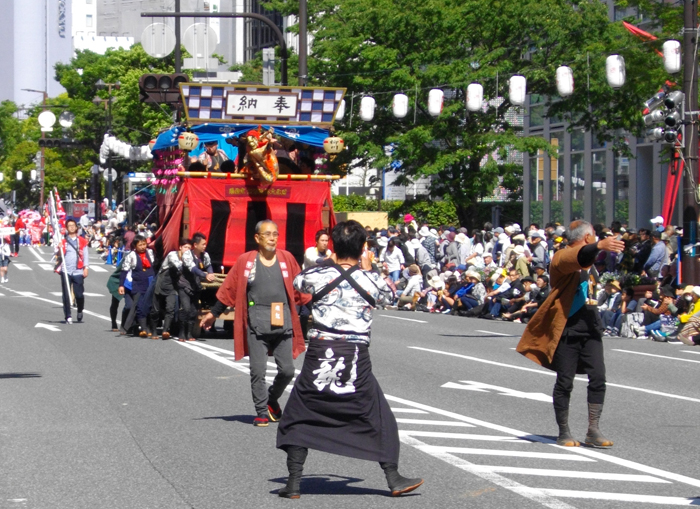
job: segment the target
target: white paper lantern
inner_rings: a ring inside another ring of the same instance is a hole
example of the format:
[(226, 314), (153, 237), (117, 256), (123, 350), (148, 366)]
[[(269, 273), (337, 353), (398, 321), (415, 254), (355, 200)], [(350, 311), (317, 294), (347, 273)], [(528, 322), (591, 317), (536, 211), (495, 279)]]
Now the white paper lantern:
[(524, 76), (516, 75), (511, 77), (509, 85), (509, 98), (512, 105), (518, 106), (522, 106), (525, 104), (526, 96), (526, 79)]
[(573, 72), (571, 68), (567, 66), (560, 66), (556, 71), (556, 79), (557, 89), (560, 96), (565, 97), (572, 95), (574, 90), (574, 81)]
[(392, 104), (392, 108), (393, 114), (396, 118), (400, 119), (405, 118), (408, 112), (408, 97), (404, 94), (396, 94), (393, 99)]
[(37, 171), (34, 169), (33, 168), (30, 172), (30, 178), (33, 182), (34, 181), (37, 179)]
[(431, 116), (436, 117), (440, 115), (442, 111), (443, 107), (444, 92), (439, 89), (433, 89), (429, 91), (428, 104), (428, 111)]
[(608, 83), (612, 88), (616, 89), (620, 88), (624, 85), (626, 76), (626, 71), (624, 58), (620, 55), (609, 55), (606, 60), (606, 76)]
[(483, 85), (476, 83), (471, 83), (467, 88), (467, 106), (468, 110), (473, 112), (478, 111), (482, 109), (483, 99)]
[(369, 96), (362, 97), (360, 108), (360, 118), (364, 121), (369, 121), (373, 120), (376, 103), (374, 98)]
[(16, 174), (16, 180), (21, 181), (23, 177), (23, 175), (22, 171), (17, 171)]
[(678, 73), (681, 69), (681, 46), (679, 41), (673, 40), (668, 40), (663, 45), (663, 54), (665, 71), (672, 74)]
[(346, 101), (342, 100), (339, 106), (338, 110), (336, 114), (335, 120), (339, 121), (343, 119), (345, 114), (346, 106)]

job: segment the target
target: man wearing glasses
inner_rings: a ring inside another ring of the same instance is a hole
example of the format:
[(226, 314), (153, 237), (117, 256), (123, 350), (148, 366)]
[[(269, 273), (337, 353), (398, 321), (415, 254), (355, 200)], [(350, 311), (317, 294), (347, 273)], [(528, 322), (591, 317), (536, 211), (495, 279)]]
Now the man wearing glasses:
[[(201, 328), (209, 329), (221, 313), (229, 306), (236, 310), (234, 325), (234, 341), (235, 361), (249, 355), (252, 396), (257, 415), (252, 424), (263, 427), (268, 426), (270, 420), (277, 422), (283, 413), (278, 400), (294, 376), (293, 359), (306, 350), (296, 306), (310, 302), (311, 296), (299, 293), (293, 286), (294, 279), (301, 271), (293, 255), (285, 250), (277, 249), (279, 234), (277, 225), (272, 220), (262, 220), (255, 227), (255, 239), (259, 250), (245, 253), (239, 257), (217, 293), (217, 302), (201, 322)], [(269, 353), (274, 356), (278, 372), (271, 387), (267, 390), (265, 378)]]

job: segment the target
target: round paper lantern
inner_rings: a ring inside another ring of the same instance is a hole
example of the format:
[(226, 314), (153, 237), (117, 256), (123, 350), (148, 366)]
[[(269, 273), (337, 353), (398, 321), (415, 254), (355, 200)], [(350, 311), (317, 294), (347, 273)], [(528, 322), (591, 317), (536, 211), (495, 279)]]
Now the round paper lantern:
[(342, 138), (336, 136), (332, 136), (324, 139), (323, 146), (325, 152), (329, 154), (336, 154), (341, 153), (345, 146), (344, 141)]
[(666, 71), (672, 74), (678, 73), (681, 69), (681, 46), (679, 41), (673, 40), (668, 40), (663, 45), (663, 52), (664, 66)]
[(190, 151), (195, 149), (199, 143), (199, 139), (197, 135), (191, 132), (184, 132), (178, 136), (178, 145), (181, 150)]
[(155, 139), (153, 139), (149, 141), (148, 146), (149, 150), (151, 150), (152, 152), (154, 145), (155, 145), (157, 140)]
[(30, 178), (33, 182), (34, 181), (37, 179), (37, 171), (34, 169), (33, 168), (30, 172)]
[(436, 117), (440, 115), (442, 111), (443, 107), (444, 92), (439, 89), (433, 89), (429, 91), (428, 104), (428, 111), (431, 116)]
[(565, 97), (572, 95), (574, 90), (574, 83), (573, 72), (571, 68), (567, 66), (560, 66), (556, 71), (556, 79), (557, 89), (560, 96)]
[(525, 104), (526, 96), (526, 78), (520, 75), (516, 75), (511, 77), (509, 85), (509, 98), (512, 105), (518, 106), (522, 106)]
[(625, 62), (623, 57), (619, 55), (609, 55), (606, 60), (606, 76), (608, 83), (612, 88), (616, 89), (620, 88), (624, 85), (626, 76)]
[(22, 171), (17, 171), (16, 174), (16, 180), (22, 180), (23, 176), (23, 175)]
[(338, 108), (338, 110), (336, 114), (335, 120), (339, 121), (343, 119), (345, 114), (346, 104), (345, 100), (342, 100)]
[(399, 119), (405, 118), (408, 112), (408, 97), (404, 94), (396, 94), (393, 99), (392, 104), (392, 110), (395, 117)]
[(471, 83), (467, 88), (467, 106), (468, 110), (473, 112), (478, 111), (482, 109), (483, 99), (483, 85), (476, 83)]
[(364, 121), (369, 121), (373, 120), (376, 103), (374, 97), (366, 96), (362, 98), (360, 106), (360, 118)]

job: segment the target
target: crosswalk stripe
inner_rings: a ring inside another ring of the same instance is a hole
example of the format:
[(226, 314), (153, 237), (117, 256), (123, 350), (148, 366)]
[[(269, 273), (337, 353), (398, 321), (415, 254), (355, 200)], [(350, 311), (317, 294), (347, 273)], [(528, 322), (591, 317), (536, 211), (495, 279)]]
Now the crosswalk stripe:
[(15, 263), (13, 264), (16, 269), (23, 271), (30, 271), (32, 270), (31, 267), (21, 263)]
[(669, 481), (647, 475), (592, 472), (567, 470), (528, 468), (504, 466), (480, 465), (474, 468), (484, 472), (489, 472), (538, 476), (584, 479), (592, 479), (614, 481), (660, 483), (673, 484)]
[(570, 461), (594, 462), (596, 461), (586, 457), (573, 454), (547, 453), (520, 451), (500, 450), (443, 446), (422, 445), (416, 447), (427, 453), (468, 454), (494, 456), (522, 457)]
[(406, 436), (417, 437), (422, 437), (443, 438), (465, 440), (490, 441), (529, 444), (533, 444), (534, 442), (510, 436), (484, 435), (477, 434), (455, 433), (443, 432), (421, 431), (403, 430), (399, 430), (400, 437)]
[(693, 506), (700, 505), (700, 498), (691, 498), (635, 494), (595, 492), (555, 489), (545, 489), (524, 487), (523, 491), (529, 493), (538, 493), (555, 497), (570, 498), (576, 498), (627, 502), (648, 503), (666, 505)]
[(476, 427), (473, 425), (465, 422), (455, 421), (426, 420), (420, 419), (396, 418), (397, 423), (423, 425), (453, 426), (454, 427)]
[(54, 268), (51, 264), (41, 263), (38, 266), (47, 271), (51, 271), (55, 269)]
[(423, 414), (428, 414), (428, 412), (422, 410), (409, 408), (391, 408), (391, 410), (395, 413), (404, 413)]
[(0, 292), (0, 297), (4, 297), (5, 295), (1, 293)]
[(101, 266), (97, 265), (90, 265), (89, 270), (91, 270), (95, 272), (108, 272), (108, 270)]

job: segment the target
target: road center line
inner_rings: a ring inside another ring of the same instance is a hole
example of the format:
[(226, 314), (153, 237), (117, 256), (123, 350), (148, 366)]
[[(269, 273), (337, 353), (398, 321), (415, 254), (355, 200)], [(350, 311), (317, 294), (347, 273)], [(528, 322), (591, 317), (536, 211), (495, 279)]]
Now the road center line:
[[(497, 362), (459, 354), (420, 347), (409, 347), (407, 348), (418, 350), (465, 359), (492, 365), (527, 371), (550, 376), (556, 376), (556, 373), (548, 370), (529, 368)], [(700, 399), (667, 393), (608, 382), (605, 384), (610, 387), (614, 387), (636, 391), (650, 394), (699, 403)], [(586, 377), (576, 377), (576, 380), (587, 381)]]
[(481, 330), (476, 330), (473, 332), (478, 332), (495, 335), (500, 336), (513, 337), (513, 335), (500, 333), (496, 332)]
[(405, 318), (392, 316), (390, 315), (380, 315), (380, 316), (389, 318), (401, 320), (414, 322), (421, 323), (427, 323), (429, 322), (425, 321), (414, 319)]
[(689, 353), (696, 354), (700, 355), (700, 351), (693, 351), (683, 350), (680, 352)]
[(632, 351), (620, 349), (612, 349), (615, 351), (652, 357), (667, 359), (685, 362), (698, 363), (700, 364), (700, 361), (693, 360), (667, 356), (664, 356), (655, 354), (651, 354), (642, 352)]

